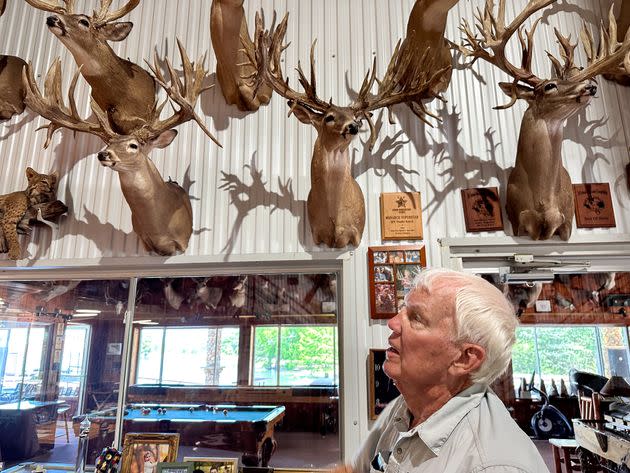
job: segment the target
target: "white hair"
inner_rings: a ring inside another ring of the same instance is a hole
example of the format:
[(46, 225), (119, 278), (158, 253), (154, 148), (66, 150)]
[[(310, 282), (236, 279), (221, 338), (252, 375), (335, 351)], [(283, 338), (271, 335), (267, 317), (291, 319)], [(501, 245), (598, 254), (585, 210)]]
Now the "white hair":
[(454, 300), (456, 332), (457, 341), (476, 344), (484, 348), (486, 357), (480, 368), (471, 374), (471, 379), (474, 383), (489, 384), (503, 374), (508, 367), (511, 359), (512, 347), (515, 341), (515, 332), (518, 322), (512, 306), (501, 292), (489, 282), (478, 276), (446, 269), (437, 268), (423, 271), (418, 274), (414, 281), (414, 288), (426, 288), (430, 293), (436, 280), (446, 282), (448, 287), (454, 287), (455, 296)]

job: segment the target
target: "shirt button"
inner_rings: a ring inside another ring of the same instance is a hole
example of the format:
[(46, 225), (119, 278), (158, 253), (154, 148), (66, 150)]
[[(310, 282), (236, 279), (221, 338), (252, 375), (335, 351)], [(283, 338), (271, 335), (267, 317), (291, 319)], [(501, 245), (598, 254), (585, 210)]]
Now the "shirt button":
[(396, 451), (398, 455), (402, 454), (403, 451), (402, 448), (398, 447)]

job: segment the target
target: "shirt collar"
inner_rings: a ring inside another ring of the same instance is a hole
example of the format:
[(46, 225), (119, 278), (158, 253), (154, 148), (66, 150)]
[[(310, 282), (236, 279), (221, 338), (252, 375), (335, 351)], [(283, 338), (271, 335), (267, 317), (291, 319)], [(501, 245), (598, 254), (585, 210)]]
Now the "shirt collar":
[[(434, 454), (438, 455), (441, 448), (457, 426), (470, 411), (478, 406), (488, 389), (488, 385), (474, 384), (453, 397), (444, 405), (423, 422), (409, 431), (409, 434), (417, 434), (420, 438)], [(411, 417), (408, 409), (405, 409), (406, 413), (406, 425), (408, 430), (409, 422)]]

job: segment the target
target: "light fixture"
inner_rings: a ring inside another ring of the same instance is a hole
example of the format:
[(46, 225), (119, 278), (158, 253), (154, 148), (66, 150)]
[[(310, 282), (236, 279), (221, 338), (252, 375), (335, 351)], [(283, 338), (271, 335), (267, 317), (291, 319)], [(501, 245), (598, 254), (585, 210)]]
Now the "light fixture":
[(155, 322), (149, 319), (145, 319), (147, 320), (137, 320), (133, 322), (134, 324), (145, 325), (159, 325), (159, 323), (157, 322)]
[(97, 313), (95, 314), (101, 313), (101, 311), (96, 309), (75, 309), (74, 312), (77, 313)]
[(499, 278), (501, 283), (514, 284), (550, 283), (553, 283), (554, 279), (554, 273), (550, 271), (541, 271), (519, 272), (512, 272), (512, 268), (501, 267), (499, 273)]
[(99, 312), (80, 312), (74, 314), (74, 318), (81, 318), (96, 317), (101, 313)]

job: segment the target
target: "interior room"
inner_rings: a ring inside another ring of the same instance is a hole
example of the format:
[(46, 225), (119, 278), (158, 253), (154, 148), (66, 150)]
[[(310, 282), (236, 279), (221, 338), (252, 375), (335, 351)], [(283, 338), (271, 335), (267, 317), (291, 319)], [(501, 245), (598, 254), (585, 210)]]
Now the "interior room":
[[(630, 472), (630, 106), (630, 0), (0, 0), (0, 472), (208, 473), (310, 473), (355, 463), (357, 473), (473, 471), (508, 464), (520, 472)], [(457, 272), (453, 283), (432, 292), (421, 275), (440, 269)], [(459, 288), (469, 285), (485, 289), (482, 306), (461, 303)], [(461, 335), (466, 304), (485, 325)], [(477, 378), (489, 356), (500, 358), (501, 375)], [(460, 438), (481, 439), (465, 458), (450, 442)], [(424, 333), (439, 333), (445, 343), (434, 348)], [(399, 337), (418, 351), (407, 362)], [(459, 436), (465, 425), (476, 425), (474, 435)], [(439, 422), (451, 408), (470, 408)], [(498, 351), (485, 342), (504, 335)], [(499, 411), (502, 426), (488, 429)], [(452, 422), (460, 415), (479, 422)]]

